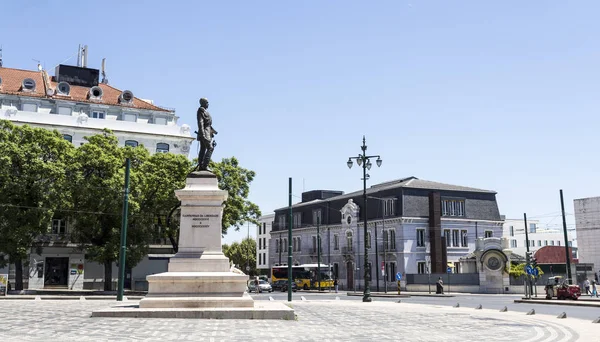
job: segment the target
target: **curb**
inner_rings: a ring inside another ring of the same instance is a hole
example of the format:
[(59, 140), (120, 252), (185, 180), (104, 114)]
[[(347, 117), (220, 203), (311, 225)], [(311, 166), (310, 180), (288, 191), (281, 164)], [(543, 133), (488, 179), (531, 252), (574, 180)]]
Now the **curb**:
[(517, 300), (514, 300), (514, 303), (523, 303), (536, 304), (553, 305), (566, 306), (587, 307), (591, 307), (600, 308), (600, 303), (579, 302), (577, 301), (559, 301), (557, 300), (553, 301), (549, 300), (528, 300), (521, 299)]

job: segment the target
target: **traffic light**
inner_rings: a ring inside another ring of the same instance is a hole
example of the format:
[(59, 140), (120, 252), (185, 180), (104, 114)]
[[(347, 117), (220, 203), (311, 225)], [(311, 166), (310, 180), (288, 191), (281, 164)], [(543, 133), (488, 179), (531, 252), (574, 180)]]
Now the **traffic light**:
[(527, 264), (529, 264), (531, 260), (532, 256), (532, 252), (526, 252), (526, 260)]
[(530, 263), (533, 269), (537, 268), (538, 266), (537, 259), (534, 257), (533, 257), (530, 259)]

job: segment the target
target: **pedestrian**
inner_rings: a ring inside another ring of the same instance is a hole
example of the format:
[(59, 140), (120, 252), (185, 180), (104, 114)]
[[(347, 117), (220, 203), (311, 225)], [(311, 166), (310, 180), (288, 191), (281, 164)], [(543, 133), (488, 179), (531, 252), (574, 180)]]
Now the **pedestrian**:
[(592, 288), (591, 297), (597, 296), (596, 297), (598, 298), (599, 296), (597, 290), (596, 282), (594, 279), (592, 282)]
[(335, 277), (334, 282), (335, 293), (338, 293), (338, 279), (336, 278)]
[(443, 281), (441, 277), (440, 276), (437, 282), (437, 286), (436, 293), (439, 294), (444, 294), (443, 285)]
[(260, 293), (259, 281), (258, 277), (255, 277), (255, 282), (256, 292), (257, 294)]
[(584, 282), (583, 281), (583, 286), (585, 290), (585, 295), (590, 294), (590, 281), (586, 278)]

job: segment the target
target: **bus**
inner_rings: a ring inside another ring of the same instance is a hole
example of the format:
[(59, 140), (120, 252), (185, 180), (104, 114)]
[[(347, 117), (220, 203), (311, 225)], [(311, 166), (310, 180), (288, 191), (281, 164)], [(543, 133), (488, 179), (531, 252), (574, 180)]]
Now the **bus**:
[[(301, 265), (292, 265), (292, 279), (297, 285), (299, 289), (307, 290), (312, 289), (318, 289), (317, 276), (319, 264), (301, 264)], [(320, 280), (321, 289), (326, 289), (333, 288), (333, 281), (331, 278), (332, 269), (330, 265), (322, 264), (320, 266), (321, 275)], [(288, 266), (285, 265), (272, 266), (272, 282), (280, 280), (288, 280)]]

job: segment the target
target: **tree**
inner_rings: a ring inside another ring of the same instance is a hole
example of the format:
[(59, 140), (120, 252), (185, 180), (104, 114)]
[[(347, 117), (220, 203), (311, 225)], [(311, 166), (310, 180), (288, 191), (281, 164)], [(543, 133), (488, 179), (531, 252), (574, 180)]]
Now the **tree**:
[[(229, 258), (230, 262), (234, 264), (237, 268), (243, 271), (251, 276), (257, 275), (256, 262), (256, 241), (252, 238), (246, 238), (239, 243), (234, 241), (231, 245), (224, 244), (222, 247), (224, 255)], [(246, 270), (246, 265), (250, 265), (250, 271)]]
[(149, 243), (154, 235), (152, 222), (153, 216), (145, 212), (140, 204), (141, 200), (145, 197), (146, 181), (143, 171), (143, 166), (150, 156), (148, 151), (143, 146), (133, 147), (119, 147), (117, 138), (108, 129), (102, 134), (86, 137), (87, 142), (76, 150), (74, 161), (70, 166), (72, 175), (71, 184), (71, 191), (74, 209), (72, 217), (76, 223), (74, 227), (72, 237), (81, 250), (85, 250), (87, 259), (103, 264), (104, 268), (104, 290), (112, 290), (112, 263), (118, 260), (120, 245), (120, 236), (122, 215), (125, 163), (127, 156), (131, 161), (129, 208), (129, 223), (127, 233), (127, 246), (126, 261), (127, 267), (133, 267), (147, 254)]
[(250, 184), (253, 180), (256, 172), (240, 167), (237, 159), (234, 157), (231, 158), (225, 158), (220, 162), (211, 162), (210, 167), (213, 173), (217, 176), (220, 189), (228, 191), (228, 198), (226, 202), (223, 214), (222, 227), (222, 234), (225, 235), (229, 227), (233, 227), (237, 232), (243, 224), (247, 222), (258, 224), (258, 219), (261, 215), (259, 207), (247, 199), (249, 194)]
[(7, 262), (3, 254), (8, 255), (8, 262), (15, 264), (15, 290), (23, 290), (23, 260), (27, 260), (28, 254), (37, 237), (48, 232), (53, 217), (59, 208), (69, 207), (69, 198), (66, 184), (68, 180), (67, 166), (70, 162), (73, 150), (72, 144), (65, 140), (60, 133), (30, 126), (17, 126), (6, 120), (0, 120), (0, 186), (0, 264)]
[[(526, 270), (526, 263), (522, 263), (518, 264), (512, 264), (512, 265), (510, 269), (509, 275), (514, 278), (517, 279), (521, 277), (526, 277), (527, 275), (525, 268)], [(535, 268), (539, 271), (539, 276), (543, 275), (544, 273), (539, 266)]]

